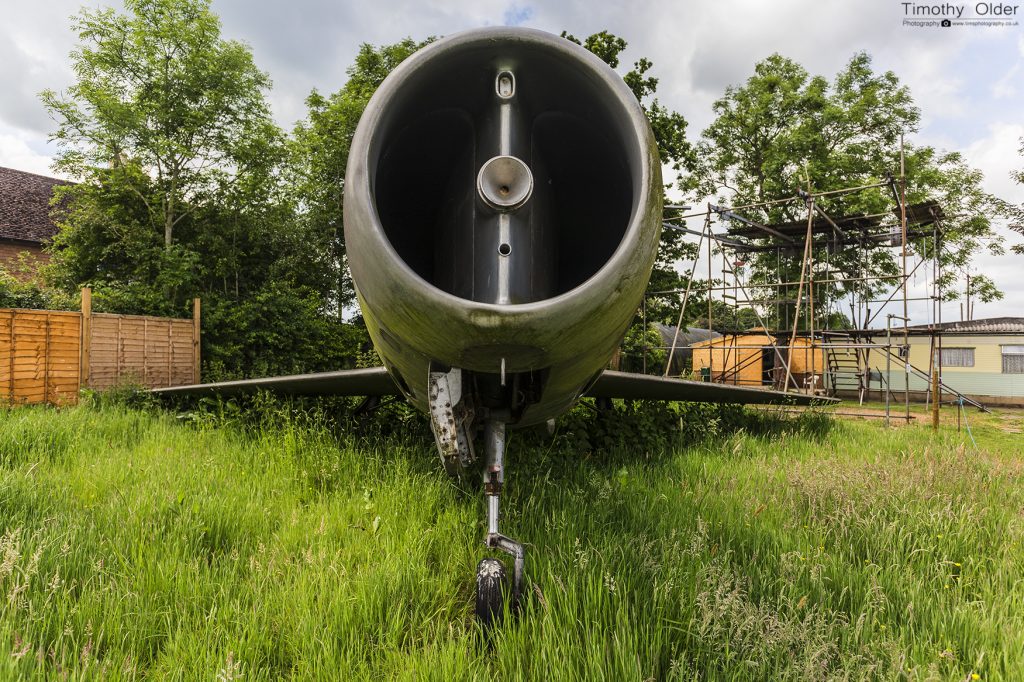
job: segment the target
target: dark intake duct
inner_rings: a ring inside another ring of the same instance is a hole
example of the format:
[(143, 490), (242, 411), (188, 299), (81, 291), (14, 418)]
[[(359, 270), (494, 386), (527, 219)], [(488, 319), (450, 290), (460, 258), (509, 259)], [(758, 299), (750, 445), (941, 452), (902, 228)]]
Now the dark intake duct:
[[(614, 102), (579, 64), (554, 51), (537, 50), (534, 45), (518, 41), (498, 50), (488, 43), (440, 54), (410, 77), (376, 131), (370, 163), (376, 211), (387, 238), (402, 260), (426, 282), (458, 297), (481, 302), (525, 303), (563, 294), (588, 280), (607, 262), (621, 242), (628, 226), (635, 199), (627, 137), (634, 131), (623, 126)], [(478, 174), (489, 160), (504, 154), (522, 161), (532, 175), (532, 193), (522, 205), (504, 214), (477, 191)], [(501, 264), (508, 270), (508, 291), (502, 293), (498, 273)]]

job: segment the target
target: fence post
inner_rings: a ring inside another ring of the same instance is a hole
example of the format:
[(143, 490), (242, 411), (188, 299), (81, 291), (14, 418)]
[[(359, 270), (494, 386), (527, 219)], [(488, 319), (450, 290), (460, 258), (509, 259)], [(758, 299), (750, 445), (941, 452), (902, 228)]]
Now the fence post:
[(193, 358), (194, 362), (193, 373), (193, 383), (200, 383), (200, 354), (201, 302), (199, 297), (193, 299)]
[(13, 308), (10, 312), (9, 349), (10, 347), (9, 358), (9, 389), (8, 396), (10, 404), (14, 405), (15, 395), (15, 346), (16, 338), (15, 334), (16, 314)]
[(80, 352), (80, 366), (79, 387), (88, 387), (90, 382), (91, 336), (91, 320), (92, 316), (91, 295), (91, 287), (83, 287), (81, 291), (81, 329)]
[(143, 385), (149, 386), (149, 380), (148, 353), (149, 349), (148, 328), (148, 317), (143, 317), (143, 366), (142, 379)]
[(174, 347), (172, 331), (173, 331), (173, 321), (167, 320), (167, 366), (166, 364), (167, 379), (166, 386), (170, 387), (172, 384), (173, 360), (173, 351)]
[(45, 311), (44, 316), (44, 340), (43, 373), (44, 382), (43, 401), (44, 404), (49, 402), (50, 367), (51, 363), (50, 338), (51, 324), (51, 315), (49, 311)]

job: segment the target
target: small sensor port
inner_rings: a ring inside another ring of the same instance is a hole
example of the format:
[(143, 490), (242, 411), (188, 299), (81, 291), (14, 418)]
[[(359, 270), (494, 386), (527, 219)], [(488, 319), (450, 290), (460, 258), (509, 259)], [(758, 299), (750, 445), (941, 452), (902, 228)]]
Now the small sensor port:
[(496, 94), (502, 99), (511, 99), (515, 94), (515, 76), (509, 71), (502, 71), (497, 75), (495, 83)]

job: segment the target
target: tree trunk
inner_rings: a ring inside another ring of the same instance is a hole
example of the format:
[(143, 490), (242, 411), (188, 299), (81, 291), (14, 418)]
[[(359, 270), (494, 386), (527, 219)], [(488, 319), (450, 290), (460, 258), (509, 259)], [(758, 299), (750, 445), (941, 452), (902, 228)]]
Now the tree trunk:
[(176, 187), (176, 177), (172, 175), (170, 187), (166, 203), (164, 226), (164, 240), (165, 250), (171, 247), (173, 239), (173, 229), (175, 221), (175, 208), (174, 195)]

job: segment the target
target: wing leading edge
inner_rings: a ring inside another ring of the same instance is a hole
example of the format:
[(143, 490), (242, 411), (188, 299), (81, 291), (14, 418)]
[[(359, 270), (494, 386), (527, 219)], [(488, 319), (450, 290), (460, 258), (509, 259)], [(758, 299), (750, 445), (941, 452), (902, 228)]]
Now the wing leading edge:
[(716, 383), (695, 381), (605, 370), (586, 394), (591, 397), (651, 400), (754, 404), (821, 405), (836, 403), (839, 399), (794, 393), (790, 393)]
[(384, 367), (369, 368), (263, 378), (153, 389), (153, 393), (163, 396), (212, 395), (233, 396), (262, 390), (291, 395), (349, 395), (372, 396), (396, 395), (401, 392)]
[[(589, 397), (750, 404), (823, 405), (838, 402), (836, 398), (831, 398), (737, 386), (606, 370), (586, 393)], [(371, 396), (400, 395), (399, 389), (384, 367), (370, 368), (191, 385), (153, 389), (153, 393), (163, 396), (211, 395), (232, 396), (264, 390), (291, 395), (350, 395)]]

